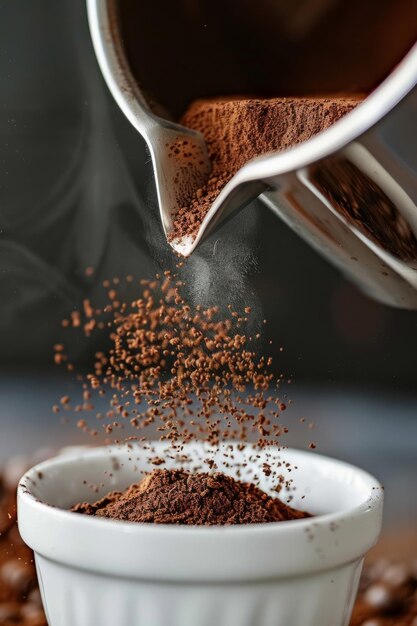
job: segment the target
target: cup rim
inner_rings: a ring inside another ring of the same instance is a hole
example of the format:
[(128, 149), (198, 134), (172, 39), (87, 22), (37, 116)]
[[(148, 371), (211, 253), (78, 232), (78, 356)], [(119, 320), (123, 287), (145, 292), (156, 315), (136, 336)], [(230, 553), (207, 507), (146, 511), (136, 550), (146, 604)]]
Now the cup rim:
[(310, 452), (288, 449), (281, 453), (296, 463), (308, 462), (329, 472), (347, 471), (352, 481), (359, 481), (367, 488), (367, 496), (363, 502), (349, 509), (305, 519), (264, 524), (201, 527), (158, 524), (143, 524), (84, 516), (43, 503), (31, 492), (30, 486), (40, 473), (45, 474), (58, 468), (70, 470), (77, 463), (109, 459), (109, 454), (120, 458), (132, 452), (122, 447), (107, 447), (75, 452), (43, 462), (28, 471), (20, 481), (18, 489), (18, 512), (19, 528), (24, 541), (37, 553), (44, 557), (73, 567), (102, 573), (149, 580), (236, 581), (293, 576), (332, 568), (361, 557), (376, 541), (379, 535), (382, 517), (383, 491), (379, 482), (368, 473), (344, 462)]

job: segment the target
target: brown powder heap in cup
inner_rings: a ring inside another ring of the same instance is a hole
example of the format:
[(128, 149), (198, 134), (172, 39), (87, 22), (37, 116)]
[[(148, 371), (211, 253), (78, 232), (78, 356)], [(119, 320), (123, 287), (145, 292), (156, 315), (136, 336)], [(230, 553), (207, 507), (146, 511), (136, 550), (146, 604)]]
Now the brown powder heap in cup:
[(82, 503), (75, 506), (72, 510), (79, 513), (135, 522), (193, 525), (229, 525), (273, 522), (298, 519), (308, 517), (309, 514), (293, 509), (277, 498), (273, 498), (254, 485), (238, 481), (222, 473), (191, 473), (181, 469), (165, 470), (158, 469), (153, 471), (139, 483), (131, 486), (123, 493), (112, 492), (94, 504)]
[(355, 108), (362, 100), (358, 97), (351, 97), (251, 99), (217, 100), (197, 100), (192, 103), (180, 120), (181, 124), (202, 133), (206, 141), (212, 168), (210, 178), (204, 186), (196, 191), (190, 203), (178, 210), (174, 220), (173, 230), (170, 239), (174, 240), (188, 235), (193, 237), (211, 206), (223, 188), (240, 168), (252, 158), (268, 153), (281, 151), (306, 141), (318, 133), (328, 128), (343, 116)]

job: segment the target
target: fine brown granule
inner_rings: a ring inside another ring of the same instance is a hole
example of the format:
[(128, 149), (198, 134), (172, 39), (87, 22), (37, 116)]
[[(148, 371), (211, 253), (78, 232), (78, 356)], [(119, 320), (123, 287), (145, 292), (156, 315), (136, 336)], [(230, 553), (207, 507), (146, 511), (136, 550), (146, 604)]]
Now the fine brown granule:
[[(242, 447), (250, 440), (265, 451), (271, 476), (278, 488), (283, 485), (283, 461), (279, 459), (279, 449), (289, 429), (283, 422), (283, 414), (290, 401), (280, 389), (282, 383), (290, 384), (291, 380), (273, 372), (271, 356), (263, 354), (262, 334), (250, 332), (250, 308), (236, 312), (231, 305), (223, 308), (194, 305), (186, 299), (182, 282), (168, 271), (152, 280), (141, 280), (141, 295), (131, 303), (123, 302), (119, 292), (116, 298), (110, 297), (104, 309), (94, 309), (94, 318), (81, 309), (79, 329), (89, 336), (99, 329), (104, 320), (111, 341), (110, 350), (96, 353), (93, 366), (82, 382), (83, 397), (75, 401), (67, 396), (62, 397), (60, 409), (65, 415), (76, 414), (79, 429), (96, 436), (103, 433), (109, 443), (140, 441), (141, 447), (147, 449), (154, 465), (162, 465), (166, 459), (180, 453), (184, 442), (204, 440), (215, 450), (224, 441), (239, 440)], [(166, 443), (167, 449), (156, 459), (151, 442), (157, 438)], [(60, 366), (70, 366), (69, 356), (59, 345)], [(240, 464), (231, 451), (227, 456), (225, 468)], [(211, 452), (200, 460), (213, 471)], [(246, 477), (254, 471), (255, 462), (250, 468), (240, 467)], [(97, 418), (92, 428), (89, 416)], [(257, 483), (257, 476), (251, 476), (250, 481)], [(258, 467), (259, 476), (266, 468)], [(104, 288), (109, 289), (110, 283), (105, 281)], [(92, 321), (96, 322), (94, 329), (90, 327)]]
[(179, 209), (175, 217), (170, 240), (174, 240), (189, 236), (194, 237), (204, 217), (223, 188), (240, 168), (252, 158), (268, 153), (281, 151), (306, 141), (318, 133), (326, 129), (357, 106), (361, 101), (360, 96), (317, 98), (233, 99), (194, 100), (179, 122), (187, 127), (201, 132), (205, 138), (212, 167), (211, 174), (206, 184), (195, 192), (191, 201)]
[(298, 511), (288, 506), (277, 498), (273, 498), (254, 485), (237, 481), (231, 477), (222, 473), (193, 473), (180, 469), (155, 469), (139, 483), (131, 486), (123, 493), (112, 492), (94, 504), (82, 503), (72, 507), (73, 512), (135, 522), (192, 525), (231, 525), (276, 522), (311, 517), (308, 513)]

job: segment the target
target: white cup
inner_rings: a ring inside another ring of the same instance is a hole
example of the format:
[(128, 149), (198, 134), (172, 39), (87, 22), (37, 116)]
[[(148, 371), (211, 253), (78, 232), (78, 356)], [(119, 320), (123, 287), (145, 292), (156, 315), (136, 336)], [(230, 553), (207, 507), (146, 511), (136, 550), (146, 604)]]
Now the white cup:
[[(94, 501), (110, 490), (125, 488), (152, 468), (147, 461), (148, 454), (140, 448), (114, 447), (71, 452), (38, 465), (23, 476), (18, 491), (19, 529), (24, 540), (34, 551), (43, 601), (50, 626), (346, 626), (349, 621), (365, 553), (377, 540), (381, 527), (383, 496), (381, 485), (369, 474), (348, 464), (312, 453), (290, 450), (280, 451), (280, 459), (298, 468), (285, 476), (294, 480), (293, 506), (310, 511), (316, 517), (292, 521), (242, 526), (208, 527), (142, 524), (85, 516), (64, 510), (82, 500)], [(193, 444), (184, 449), (196, 466), (203, 453), (202, 446)], [(217, 459), (220, 470), (233, 475), (233, 470), (224, 467), (221, 450)], [(271, 487), (270, 479), (263, 477), (261, 487), (268, 491)], [(250, 457), (251, 449), (240, 452), (235, 448), (235, 456)], [(164, 468), (177, 466), (175, 460), (168, 460)], [(98, 492), (92, 492), (91, 484), (101, 485)]]

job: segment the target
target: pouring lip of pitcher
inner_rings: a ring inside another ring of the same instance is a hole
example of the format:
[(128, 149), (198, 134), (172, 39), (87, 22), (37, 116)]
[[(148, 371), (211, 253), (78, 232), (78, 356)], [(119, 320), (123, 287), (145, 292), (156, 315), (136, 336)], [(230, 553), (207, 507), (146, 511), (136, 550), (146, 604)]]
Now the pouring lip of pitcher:
[(417, 41), (395, 68), (376, 89), (369, 94), (356, 108), (326, 130), (298, 145), (281, 152), (267, 154), (255, 158), (244, 165), (229, 182), (227, 187), (255, 180), (267, 180), (289, 172), (294, 171), (320, 161), (344, 148), (377, 124), (417, 86)]

